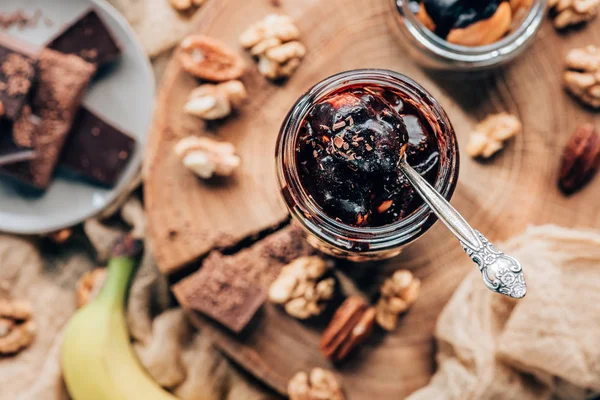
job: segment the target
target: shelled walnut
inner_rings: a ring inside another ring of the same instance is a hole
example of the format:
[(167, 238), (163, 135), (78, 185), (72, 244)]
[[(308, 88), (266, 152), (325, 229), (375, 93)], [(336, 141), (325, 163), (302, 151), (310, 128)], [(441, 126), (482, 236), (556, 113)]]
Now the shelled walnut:
[(344, 396), (340, 385), (332, 372), (321, 368), (313, 368), (309, 374), (303, 372), (299, 372), (295, 374), (288, 384), (288, 395), (290, 400), (344, 400)]
[(200, 177), (206, 179), (210, 178), (214, 175), (221, 176), (230, 176), (233, 172), (241, 163), (240, 157), (236, 155), (234, 146), (230, 143), (222, 142), (206, 137), (201, 137), (191, 136), (180, 140), (175, 146), (175, 153), (181, 158), (183, 165), (191, 170)]
[(282, 268), (278, 277), (271, 285), (268, 294), (270, 301), (276, 304), (283, 304), (286, 312), (293, 317), (300, 319), (306, 319), (318, 315), (325, 309), (327, 301), (332, 300), (335, 289), (335, 279), (325, 277), (329, 269), (328, 263), (320, 257), (314, 256), (307, 256), (298, 258)]
[(548, 0), (548, 6), (550, 7), (554, 25), (557, 29), (561, 29), (588, 21), (594, 18), (598, 12), (598, 8), (600, 5), (600, 0)]
[(298, 29), (291, 18), (287, 16), (272, 14), (250, 27), (240, 35), (240, 42), (243, 47), (249, 49), (251, 55), (258, 59), (258, 68), (260, 73), (270, 79), (279, 79), (291, 76), (300, 64), (302, 58), (305, 56), (306, 50), (303, 44), (297, 40), (300, 34)]
[(182, 12), (190, 10), (193, 7), (197, 7), (202, 6), (205, 2), (207, 0), (169, 0), (169, 2), (172, 8), (178, 11)]
[(106, 278), (106, 268), (98, 268), (87, 272), (78, 280), (76, 287), (76, 304), (77, 308), (81, 308), (97, 296)]
[(33, 342), (36, 332), (36, 326), (33, 320), (33, 312), (30, 304), (24, 301), (0, 299), (0, 355), (9, 355), (14, 354), (29, 346)]
[(197, 116), (206, 120), (213, 120), (227, 117), (232, 111), (232, 109), (241, 106), (248, 96), (245, 87), (241, 81), (236, 80), (232, 80), (217, 85), (209, 84), (202, 85), (193, 90), (190, 94), (187, 102), (184, 107), (184, 112)]
[(186, 37), (181, 43), (178, 58), (182, 68), (191, 74), (199, 78), (213, 82), (222, 82), (241, 78), (245, 71), (246, 64), (241, 56), (229, 48), (225, 43), (210, 37), (196, 34), (193, 34)]
[(522, 125), (518, 118), (507, 113), (499, 113), (487, 117), (477, 125), (471, 134), (465, 151), (472, 157), (481, 157), (488, 158), (498, 151), (503, 148), (503, 142), (516, 135), (522, 130)]
[(564, 74), (564, 82), (566, 89), (583, 103), (594, 108), (600, 108), (600, 49), (592, 45), (582, 48), (577, 48), (570, 51), (565, 58), (567, 71)]
[(366, 340), (372, 332), (375, 326), (376, 310), (365, 302), (362, 298), (355, 296), (351, 296), (338, 308), (328, 326), (325, 330), (321, 338), (320, 345), (320, 349), (324, 356), (330, 360), (336, 362), (343, 360), (356, 348)]
[(414, 277), (410, 271), (406, 270), (398, 270), (389, 278), (383, 284), (381, 290), (381, 296), (376, 306), (376, 321), (382, 328), (388, 331), (393, 331), (397, 326), (398, 316), (402, 313), (408, 310), (411, 305), (417, 300), (420, 290), (420, 280)]

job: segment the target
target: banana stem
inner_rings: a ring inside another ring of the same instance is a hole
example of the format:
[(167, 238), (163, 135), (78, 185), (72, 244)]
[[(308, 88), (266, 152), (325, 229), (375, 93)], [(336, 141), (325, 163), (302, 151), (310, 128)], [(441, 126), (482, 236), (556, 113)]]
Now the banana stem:
[(117, 241), (113, 250), (113, 255), (108, 264), (108, 272), (106, 281), (98, 297), (98, 301), (110, 301), (116, 306), (123, 307), (132, 278), (136, 270), (138, 259), (142, 249), (141, 241), (133, 239), (127, 235)]

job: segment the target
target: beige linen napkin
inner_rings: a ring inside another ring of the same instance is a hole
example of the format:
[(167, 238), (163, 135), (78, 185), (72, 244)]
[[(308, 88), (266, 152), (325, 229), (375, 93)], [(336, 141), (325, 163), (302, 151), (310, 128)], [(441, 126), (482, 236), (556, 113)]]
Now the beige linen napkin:
[(475, 270), (462, 283), (440, 315), (436, 329), (438, 370), (428, 386), (411, 395), (408, 400), (437, 399), (441, 400), (490, 399), (541, 400), (554, 398), (574, 400), (587, 398), (594, 392), (600, 392), (600, 232), (571, 230), (554, 226), (529, 227), (526, 232), (501, 247), (522, 262), (528, 287), (528, 294), (524, 299), (515, 301), (492, 293), (482, 284), (479, 272)]

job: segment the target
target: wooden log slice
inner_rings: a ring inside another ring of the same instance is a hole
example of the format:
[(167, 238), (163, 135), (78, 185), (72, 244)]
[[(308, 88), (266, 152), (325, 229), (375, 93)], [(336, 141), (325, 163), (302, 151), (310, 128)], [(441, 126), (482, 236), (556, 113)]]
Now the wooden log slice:
[[(548, 20), (531, 48), (511, 65), (487, 75), (465, 76), (426, 73), (415, 65), (404, 50), (391, 0), (284, 0), (278, 9), (268, 0), (209, 0), (202, 10), (197, 30), (238, 48), (237, 37), (246, 27), (273, 12), (288, 14), (296, 19), (309, 54), (292, 78), (280, 86), (269, 82), (257, 73), (253, 61), (246, 55), (252, 68), (243, 79), (251, 96), (248, 105), (222, 123), (207, 124), (182, 112), (188, 93), (199, 83), (181, 69), (175, 59), (167, 67), (159, 94), (145, 165), (145, 193), (152, 249), (161, 271), (178, 281), (173, 290), (183, 306), (193, 277), (184, 277), (200, 268), (204, 258), (212, 249), (213, 257), (246, 257), (248, 252), (262, 262), (273, 253), (260, 248), (275, 235), (290, 235), (291, 229), (286, 227), (287, 214), (279, 199), (274, 170), (274, 146), (280, 125), (294, 101), (315, 83), (332, 74), (349, 69), (371, 67), (386, 68), (401, 72), (418, 81), (437, 98), (450, 116), (463, 149), (473, 124), (490, 113), (504, 111), (516, 114), (523, 123), (524, 133), (509, 142), (501, 153), (485, 163), (462, 156), (459, 183), (452, 202), (472, 225), (497, 242), (523, 231), (527, 225), (551, 223), (576, 227), (600, 227), (600, 179), (596, 179), (583, 191), (569, 198), (560, 194), (556, 185), (560, 154), (572, 131), (582, 122), (600, 122), (595, 113), (585, 109), (562, 90), (563, 57), (569, 49), (600, 41), (600, 28), (596, 23), (563, 36), (556, 33)], [(360, 290), (370, 293), (393, 269), (408, 268), (423, 281), (421, 297), (402, 321), (396, 333), (374, 335), (352, 359), (334, 367), (317, 352), (322, 324), (305, 324), (286, 316), (282, 310), (267, 304), (251, 328), (239, 337), (190, 310), (191, 321), (212, 334), (218, 346), (230, 357), (275, 390), (284, 394), (287, 381), (296, 371), (322, 365), (337, 370), (349, 399), (400, 399), (427, 383), (435, 369), (433, 332), (437, 316), (466, 272), (474, 267), (445, 228), (437, 223), (424, 237), (392, 261), (368, 266), (340, 266), (340, 278), (352, 277)], [(172, 147), (182, 136), (211, 134), (235, 144), (244, 163), (232, 178), (206, 182), (199, 180), (180, 164)], [(283, 264), (284, 256), (268, 262)], [(307, 249), (301, 246), (295, 248), (300, 254)], [(278, 231), (261, 239), (272, 230)]]

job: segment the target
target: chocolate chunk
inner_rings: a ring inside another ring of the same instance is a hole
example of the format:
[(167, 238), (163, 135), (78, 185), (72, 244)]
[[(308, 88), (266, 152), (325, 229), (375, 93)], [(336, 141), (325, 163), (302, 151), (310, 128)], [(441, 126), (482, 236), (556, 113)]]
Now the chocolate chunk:
[(115, 185), (121, 173), (126, 166), (135, 147), (136, 142), (133, 138), (106, 122), (87, 109), (81, 108), (76, 118), (61, 157), (60, 165), (101, 184), (111, 186)]
[(36, 74), (37, 62), (33, 47), (4, 34), (0, 34), (0, 102), (3, 111), (2, 116), (9, 119), (15, 119), (19, 114), (28, 94), (33, 86)]
[(115, 60), (120, 56), (121, 51), (116, 41), (110, 31), (95, 10), (91, 10), (85, 13), (72, 24), (68, 26), (52, 40), (47, 47), (63, 53), (78, 55), (88, 62), (96, 65), (99, 67)]
[(185, 306), (201, 312), (235, 332), (241, 332), (258, 310), (270, 285), (277, 277), (282, 267), (298, 257), (317, 253), (305, 240), (301, 231), (294, 227), (287, 227), (268, 236), (250, 247), (231, 255), (226, 255), (217, 251), (211, 252), (198, 271), (175, 285), (174, 289), (180, 301)]
[(65, 141), (68, 134), (86, 88), (95, 71), (95, 67), (76, 56), (63, 54), (45, 48), (40, 54), (38, 83), (32, 95), (31, 106), (33, 113), (41, 118), (41, 124), (33, 139), (33, 144), (37, 154), (34, 160), (3, 167), (2, 172), (13, 176), (19, 180), (40, 189), (45, 189), (49, 184)]

